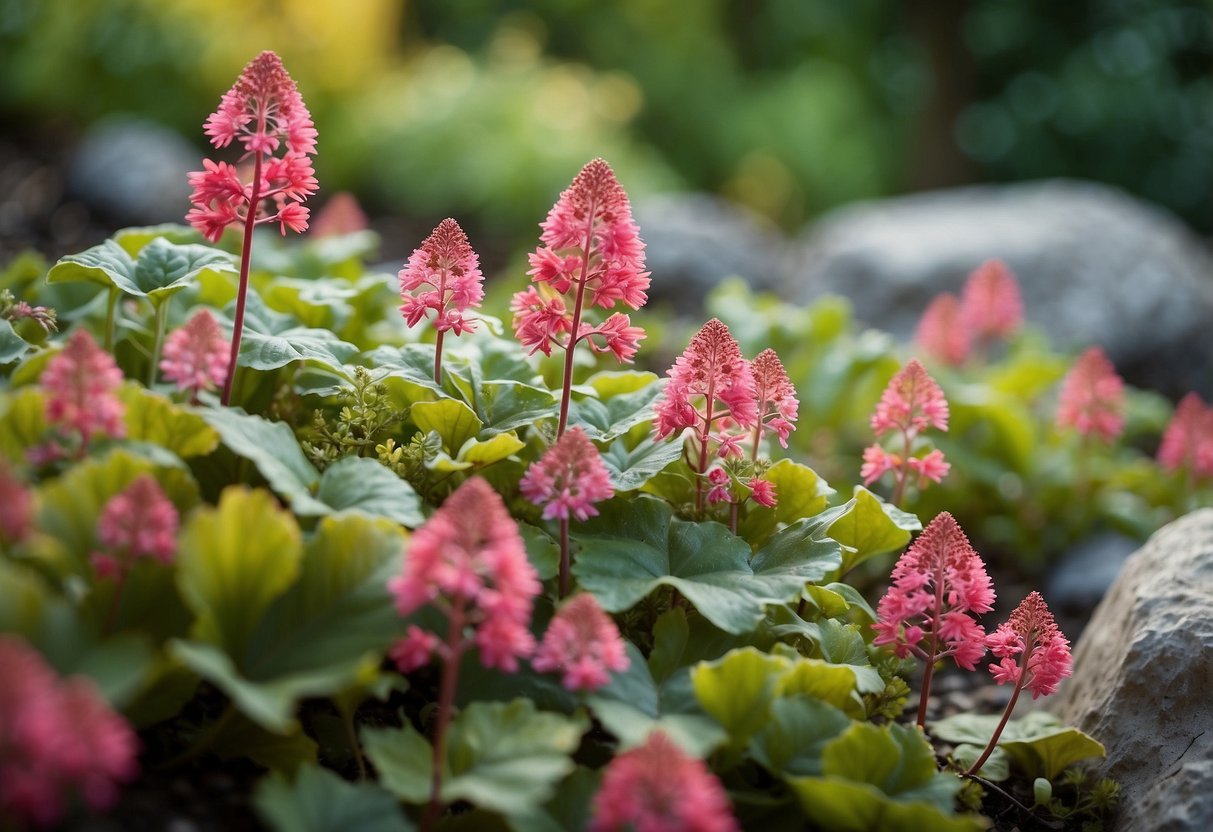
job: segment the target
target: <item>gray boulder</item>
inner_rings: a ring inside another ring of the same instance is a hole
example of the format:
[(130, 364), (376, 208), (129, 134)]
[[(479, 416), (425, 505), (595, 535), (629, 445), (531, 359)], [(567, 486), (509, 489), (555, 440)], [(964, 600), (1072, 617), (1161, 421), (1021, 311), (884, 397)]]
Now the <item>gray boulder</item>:
[(1048, 333), (1056, 347), (1076, 351), (1096, 343), (1104, 347), (1119, 369), (1131, 382), (1176, 394), (1195, 388), (1213, 394), (1213, 339), (1207, 336), (1213, 321), (1213, 260), (1200, 240), (1170, 214), (1112, 188), (1091, 182), (1053, 180), (1010, 185), (980, 186), (925, 193), (839, 209), (813, 225), (791, 254), (784, 293), (793, 300), (808, 301), (828, 292), (852, 298), (859, 319), (903, 337), (911, 336), (924, 307), (938, 292), (958, 290), (972, 269), (989, 258), (1003, 259), (1022, 282), (1027, 319)]
[(1052, 707), (1062, 719), (1101, 740), (1109, 751), (1101, 772), (1121, 782), (1122, 804), (1115, 828), (1124, 832), (1148, 829), (1160, 832), (1205, 832), (1213, 828), (1213, 672), (1213, 509), (1201, 509), (1163, 528), (1128, 560), (1122, 573), (1095, 612), (1075, 650), (1074, 677), (1066, 682)]

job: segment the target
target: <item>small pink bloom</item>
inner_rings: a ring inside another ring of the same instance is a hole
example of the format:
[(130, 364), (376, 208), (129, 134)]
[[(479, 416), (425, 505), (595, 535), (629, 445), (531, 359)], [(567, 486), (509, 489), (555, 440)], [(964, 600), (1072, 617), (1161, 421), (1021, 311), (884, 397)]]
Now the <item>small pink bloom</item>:
[(726, 325), (717, 319), (712, 319), (703, 326), (667, 373), (669, 380), (663, 397), (655, 406), (657, 439), (663, 438), (686, 427), (696, 427), (705, 438), (711, 429), (711, 423), (730, 417), (739, 427), (752, 428), (759, 419), (753, 373)]
[(594, 800), (589, 832), (738, 832), (740, 828), (731, 810), (729, 798), (720, 783), (700, 760), (688, 756), (661, 730), (652, 731), (643, 744), (614, 758), (606, 767), (600, 789)]
[(1013, 272), (1000, 260), (988, 260), (971, 273), (962, 290), (963, 314), (973, 336), (978, 340), (1004, 339), (1012, 335), (1023, 326), (1024, 310), (1019, 284)]
[(440, 641), (436, 636), (421, 629), (415, 625), (411, 625), (403, 638), (397, 640), (389, 649), (388, 656), (394, 662), (401, 673), (408, 673), (425, 666), (431, 661), (433, 655), (439, 647)]
[(34, 306), (25, 301), (17, 301), (4, 311), (1, 317), (11, 321), (16, 321), (24, 319), (32, 320), (40, 326), (45, 333), (57, 331), (57, 313), (55, 309), (43, 306)]
[(196, 397), (199, 392), (216, 389), (224, 384), (229, 364), (228, 341), (209, 309), (201, 309), (186, 324), (169, 335), (164, 345), (160, 368), (167, 380), (176, 384), (178, 390), (187, 392)]
[(98, 521), (98, 537), (103, 546), (112, 554), (120, 555), (127, 565), (136, 558), (151, 557), (170, 564), (176, 552), (176, 538), (179, 522), (177, 510), (164, 494), (156, 480), (149, 474), (141, 474), (123, 491), (107, 502)]
[(1094, 435), (1110, 445), (1124, 429), (1124, 384), (1111, 362), (1099, 347), (1091, 347), (1081, 355), (1063, 380), (1057, 415), (1058, 427), (1072, 427), (1084, 436)]
[(608, 684), (612, 672), (623, 672), (629, 667), (629, 659), (615, 623), (602, 609), (591, 594), (579, 594), (569, 601), (559, 610), (549, 625), (531, 663), (535, 670), (546, 673), (557, 672), (562, 673), (562, 684), (567, 690), (591, 692)]
[(435, 314), (435, 329), (440, 332), (454, 330), (456, 334), (475, 331), (476, 321), (466, 314), (468, 310), (479, 305), (483, 298), (483, 276), (480, 269), (478, 256), (472, 248), (464, 231), (454, 219), (446, 218), (412, 254), (398, 276), (403, 300), (401, 311), (410, 327), (415, 325), (431, 311)]
[(517, 666), (517, 659), (529, 656), (534, 644), (528, 629), (534, 597), (542, 590), (515, 524), (498, 494), (480, 477), (472, 477), (455, 490), (429, 520), (414, 532), (405, 556), (403, 573), (388, 583), (400, 615), (407, 616), (431, 603), (465, 630), (457, 643), (444, 645), (456, 655), (473, 643), (479, 648), (482, 664), (512, 672)]
[(48, 422), (59, 429), (77, 434), (85, 446), (96, 436), (119, 438), (125, 434), (124, 407), (116, 394), (123, 381), (122, 374), (111, 356), (99, 347), (86, 330), (78, 329), (69, 338), (63, 350), (50, 360), (40, 379), (40, 386), (47, 395), (46, 416)]
[[(1068, 641), (1058, 628), (1042, 596), (1034, 591), (1027, 596), (1013, 612), (1008, 620), (985, 640), (993, 653), (1003, 659), (999, 664), (990, 665), (990, 670), (997, 684), (1018, 683), (1032, 691), (1034, 699), (1055, 692), (1061, 681), (1072, 674), (1072, 660)], [(1020, 658), (1017, 663), (1012, 656), (1019, 654)]]
[(541, 459), (531, 465), (519, 484), (522, 494), (532, 503), (542, 506), (544, 519), (575, 519), (583, 521), (598, 514), (593, 504), (610, 498), (614, 493), (609, 475), (596, 447), (579, 427), (573, 426), (545, 452)]
[(529, 354), (539, 351), (551, 356), (552, 346), (564, 348), (569, 346), (567, 334), (571, 332), (572, 322), (561, 296), (543, 294), (532, 286), (515, 294), (509, 309), (514, 313), (513, 324), (515, 335)]
[(936, 381), (929, 375), (921, 363), (912, 358), (903, 369), (893, 376), (882, 395), (871, 419), (871, 426), (876, 435), (880, 436), (891, 430), (920, 432), (931, 426), (946, 433), (948, 429), (949, 408), (943, 393)]
[(770, 508), (777, 504), (777, 497), (774, 483), (760, 478), (751, 478), (748, 483), (751, 493), (752, 499), (760, 505)]
[(0, 543), (16, 544), (26, 539), (33, 530), (33, 507), (32, 492), (10, 470), (4, 460), (0, 458)]
[(1213, 477), (1213, 408), (1206, 405), (1197, 393), (1192, 392), (1187, 394), (1178, 404), (1163, 436), (1157, 455), (1158, 462), (1163, 468), (1173, 471), (1188, 469), (1196, 478)]
[(769, 428), (775, 431), (783, 448), (787, 448), (787, 441), (798, 417), (798, 401), (795, 389), (775, 351), (768, 348), (758, 354), (751, 366), (755, 384), (755, 396), (759, 419), (759, 439), (763, 428)]
[(908, 468), (919, 476), (920, 488), (927, 480), (940, 483), (950, 470), (950, 464), (946, 462), (943, 452), (938, 449), (934, 449), (922, 458), (910, 457), (905, 461)]
[[(628, 315), (620, 313), (613, 313), (601, 324), (595, 327), (583, 323), (579, 338), (587, 340), (594, 353), (611, 352), (620, 363), (631, 363), (639, 347), (639, 342), (645, 338), (644, 328), (632, 326)], [(604, 343), (600, 346), (595, 338), (601, 338)]]
[(915, 342), (925, 353), (949, 366), (959, 366), (968, 359), (971, 349), (971, 338), (965, 314), (957, 297), (950, 293), (942, 293), (932, 300), (922, 315), (915, 334)]
[(719, 433), (711, 437), (718, 442), (717, 456), (723, 459), (734, 458), (742, 458), (744, 454), (741, 444), (745, 437), (742, 433)]
[(873, 483), (887, 472), (901, 466), (902, 460), (898, 455), (890, 453), (877, 443), (865, 448), (863, 455), (863, 464), (860, 471), (865, 486)]
[(709, 504), (715, 504), (721, 502), (728, 502), (732, 500), (732, 480), (725, 468), (717, 467), (708, 472), (708, 480), (712, 486), (707, 495), (706, 499)]

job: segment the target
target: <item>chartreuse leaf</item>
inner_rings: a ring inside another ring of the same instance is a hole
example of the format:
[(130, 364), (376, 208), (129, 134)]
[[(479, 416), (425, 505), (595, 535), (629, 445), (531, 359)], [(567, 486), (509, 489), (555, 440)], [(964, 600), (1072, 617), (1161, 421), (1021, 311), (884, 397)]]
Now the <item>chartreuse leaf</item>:
[(12, 462), (24, 463), (27, 450), (42, 442), (48, 428), (45, 418), (45, 396), (37, 387), (25, 387), (20, 389), (0, 394), (0, 454)]
[[(535, 810), (553, 796), (556, 784), (575, 769), (571, 757), (589, 723), (584, 717), (573, 718), (537, 711), (529, 700), (517, 699), (509, 703), (473, 702), (460, 712), (450, 727), (441, 793), (444, 803), (465, 799), (478, 807), (514, 816)], [(364, 748), (380, 774), (383, 785), (407, 803), (425, 803), (429, 798), (432, 750), (428, 742), (407, 724), (402, 730), (363, 730)]]
[(176, 405), (166, 398), (150, 391), (138, 384), (128, 383), (121, 388), (119, 396), (125, 406), (124, 420), (128, 439), (152, 444), (165, 449), (183, 459), (210, 454), (219, 444), (219, 434), (199, 415)]
[[(1041, 711), (1033, 711), (1022, 718), (1009, 721), (1000, 736), (998, 747), (1004, 751), (1014, 765), (1028, 777), (1043, 777), (1052, 780), (1068, 766), (1085, 759), (1104, 756), (1106, 752), (1103, 745), (1078, 729), (1066, 726), (1054, 715)], [(959, 714), (931, 724), (932, 734), (951, 743), (973, 745), (984, 749), (996, 727), (1000, 717)]]
[(526, 446), (513, 432), (500, 433), (485, 441), (470, 438), (461, 446), (455, 458), (444, 452), (439, 452), (425, 463), (427, 468), (440, 473), (444, 473), (482, 468), (507, 459)]
[(435, 401), (414, 403), (409, 413), (414, 423), (424, 434), (434, 430), (442, 439), (444, 448), (451, 454), (456, 454), (468, 440), (477, 436), (485, 425), (468, 404), (454, 399), (440, 399)]
[(289, 730), (293, 712), (299, 698), (334, 694), (364, 677), (367, 666), (378, 665), (379, 658), (399, 629), (398, 619), (386, 588), (388, 578), (398, 569), (405, 539), (397, 526), (391, 522), (353, 515), (325, 518), (303, 548), (297, 580), (267, 606), (242, 642), (225, 645), (223, 651), (203, 642), (177, 642), (174, 652), (193, 669), (226, 691), (248, 716), (272, 731)]
[(658, 442), (649, 437), (645, 437), (634, 447), (628, 450), (623, 440), (615, 441), (601, 457), (609, 473), (615, 490), (621, 492), (634, 490), (639, 488), (681, 457), (682, 451), (680, 442)]
[(884, 726), (855, 722), (823, 747), (821, 756), (822, 776), (791, 777), (787, 778), (807, 817), (820, 827), (841, 832), (862, 832), (873, 829), (910, 832), (926, 829), (956, 832), (986, 828), (980, 819), (953, 816), (953, 800), (961, 785), (960, 778), (936, 770), (933, 750), (916, 728), (895, 724)]
[(544, 804), (527, 811), (513, 814), (506, 819), (512, 832), (563, 832), (587, 829), (591, 820), (593, 796), (598, 792), (601, 776), (600, 772), (579, 766), (559, 784), (554, 796)]
[(761, 546), (781, 524), (787, 524), (816, 515), (826, 508), (829, 496), (835, 491), (810, 468), (787, 459), (782, 459), (769, 468), (762, 478), (771, 481), (775, 486), (778, 502), (772, 509), (751, 505), (737, 532), (756, 547)]
[(119, 244), (130, 257), (135, 258), (146, 246), (157, 238), (161, 238), (173, 244), (203, 243), (203, 238), (200, 232), (190, 226), (173, 223), (165, 223), (151, 226), (129, 227), (118, 230), (112, 237), (113, 241)]
[(740, 748), (770, 720), (770, 706), (777, 694), (777, 682), (790, 668), (791, 662), (785, 657), (763, 653), (752, 647), (732, 651), (716, 662), (701, 662), (691, 670), (691, 682), (700, 705), (729, 733), (731, 742)]
[(843, 548), (841, 573), (844, 573), (872, 557), (902, 548), (910, 541), (910, 532), (919, 530), (923, 527), (917, 517), (882, 501), (862, 486), (856, 486), (853, 497), (849, 502), (835, 510), (838, 514), (829, 527), (829, 536), (840, 543)]
[(312, 765), (303, 765), (298, 769), (293, 783), (280, 772), (273, 772), (258, 784), (252, 801), (263, 821), (278, 832), (409, 832), (415, 828), (404, 816), (397, 800), (382, 788), (367, 782), (349, 783), (331, 771)]
[(851, 718), (830, 704), (808, 695), (794, 695), (776, 699), (770, 703), (770, 719), (752, 739), (749, 746), (750, 754), (770, 771), (786, 776), (816, 776), (822, 774), (822, 753), (826, 745), (851, 725)]

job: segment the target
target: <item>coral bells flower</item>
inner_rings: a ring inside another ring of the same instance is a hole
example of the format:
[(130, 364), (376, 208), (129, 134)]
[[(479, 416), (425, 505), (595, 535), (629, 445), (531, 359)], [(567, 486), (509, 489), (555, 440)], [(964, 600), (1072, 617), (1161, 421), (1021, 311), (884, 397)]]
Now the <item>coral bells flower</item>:
[(713, 423), (727, 418), (739, 426), (748, 428), (756, 426), (759, 418), (753, 373), (726, 325), (717, 319), (712, 319), (703, 326), (667, 373), (669, 380), (662, 399), (655, 405), (656, 435), (659, 439), (692, 426), (706, 437)]
[(942, 390), (917, 359), (913, 359), (890, 380), (871, 418), (871, 426), (877, 437), (890, 432), (899, 433), (901, 440), (900, 447), (891, 452), (877, 443), (864, 450), (861, 472), (865, 485), (871, 484), (889, 471), (893, 471), (895, 478), (894, 503), (899, 504), (907, 484), (913, 475), (920, 489), (929, 481), (939, 482), (951, 468), (940, 450), (932, 450), (922, 457), (917, 456), (915, 445), (922, 432), (931, 427), (944, 431), (948, 430), (949, 408)]
[(148, 474), (141, 474), (123, 491), (107, 502), (98, 521), (98, 539), (110, 554), (94, 557), (100, 572), (121, 574), (135, 559), (143, 557), (154, 558), (164, 563), (171, 563), (176, 552), (176, 539), (179, 523), (178, 511), (165, 495), (154, 477)]
[(1091, 347), (1082, 354), (1063, 380), (1056, 419), (1058, 426), (1075, 428), (1082, 436), (1096, 435), (1107, 444), (1113, 442), (1124, 429), (1124, 384), (1111, 362), (1099, 347)]
[(28, 537), (32, 530), (33, 505), (31, 492), (9, 469), (6, 463), (0, 458), (0, 543), (16, 544)]
[(728, 797), (720, 783), (700, 760), (688, 756), (661, 730), (652, 731), (643, 744), (614, 758), (605, 769), (600, 789), (594, 800), (590, 832), (675, 832), (737, 832), (740, 828), (732, 813)]
[(608, 684), (611, 672), (623, 672), (629, 667), (629, 659), (615, 623), (602, 609), (592, 595), (580, 594), (564, 604), (550, 623), (531, 663), (534, 669), (540, 672), (563, 673), (562, 685), (570, 691), (593, 691)]
[(777, 505), (777, 497), (775, 485), (770, 481), (756, 477), (749, 480), (748, 485), (751, 490), (751, 498), (757, 503), (765, 507), (772, 508)]
[(137, 774), (137, 740), (131, 728), (105, 703), (92, 681), (80, 676), (61, 681), (34, 650), (12, 636), (0, 635), (0, 697), (0, 818), (15, 818), (18, 825), (51, 826), (62, 820), (74, 794), (79, 796), (92, 809), (106, 809), (116, 801), (119, 783), (129, 781)]
[(942, 293), (933, 299), (924, 312), (915, 332), (915, 342), (925, 353), (949, 366), (959, 366), (968, 359), (973, 341), (959, 299), (951, 293)]
[(1027, 596), (1013, 612), (1007, 622), (999, 626), (987, 639), (987, 645), (992, 653), (1002, 661), (989, 667), (997, 684), (1013, 683), (1032, 691), (1034, 699), (1055, 692), (1061, 680), (1071, 675), (1072, 661), (1069, 642), (1058, 628), (1042, 596), (1034, 591)]
[(581, 522), (598, 514), (593, 503), (611, 498), (614, 492), (609, 475), (596, 447), (579, 427), (572, 427), (547, 450), (541, 459), (531, 465), (520, 483), (521, 492), (530, 502), (543, 506), (544, 519), (567, 519), (574, 517)]
[(236, 140), (245, 150), (244, 157), (254, 158), (251, 181), (246, 182), (239, 169), (224, 162), (203, 161), (203, 170), (189, 173), (193, 207), (185, 218), (208, 239), (217, 242), (228, 225), (242, 224), (250, 231), (253, 224), (278, 223), (284, 235), (287, 228), (300, 233), (307, 228), (309, 212), (301, 203), (318, 188), (309, 156), (315, 154), (317, 132), (295, 85), (276, 54), (267, 50), (248, 64), (233, 87), (223, 95), (218, 110), (207, 119), (205, 130), (215, 148), (224, 148)]
[(962, 290), (962, 300), (963, 314), (973, 338), (980, 341), (1008, 338), (1023, 326), (1024, 312), (1020, 286), (1013, 272), (1000, 260), (988, 260), (971, 273)]
[(786, 448), (790, 432), (794, 429), (798, 414), (798, 401), (795, 389), (775, 351), (768, 348), (759, 353), (752, 363), (751, 367), (755, 385), (755, 399), (758, 412), (758, 422), (755, 428), (755, 455), (764, 427), (773, 430), (778, 437), (781, 447)]
[(474, 477), (462, 484), (424, 525), (414, 533), (405, 557), (403, 574), (388, 583), (400, 615), (407, 616), (429, 603), (448, 616), (458, 641), (437, 646), (445, 661), (455, 659), (475, 642), (483, 665), (513, 672), (517, 669), (517, 659), (529, 656), (534, 644), (528, 628), (534, 598), (542, 588), (528, 558), (516, 525), (509, 515), (499, 495), (483, 479)]
[(435, 329), (441, 333), (452, 329), (456, 335), (475, 330), (476, 321), (465, 314), (468, 309), (479, 305), (483, 298), (483, 276), (480, 269), (478, 256), (472, 248), (464, 231), (454, 219), (443, 220), (410, 257), (404, 269), (399, 272), (400, 288), (404, 304), (399, 308), (410, 328), (433, 312)]
[(111, 356), (99, 347), (87, 331), (78, 328), (72, 335), (61, 352), (51, 359), (41, 377), (40, 386), (46, 394), (46, 418), (54, 427), (76, 434), (84, 447), (96, 436), (119, 438), (125, 434), (124, 407), (116, 394), (123, 381), (122, 374)]
[(228, 341), (211, 312), (205, 308), (197, 312), (186, 324), (169, 335), (165, 344), (160, 368), (166, 379), (176, 384), (178, 390), (190, 393), (196, 399), (199, 392), (215, 389), (224, 383), (229, 365)]
[(1164, 434), (1157, 455), (1158, 462), (1163, 468), (1174, 471), (1187, 469), (1196, 478), (1213, 477), (1213, 409), (1205, 404), (1197, 393), (1189, 393), (1180, 401)]

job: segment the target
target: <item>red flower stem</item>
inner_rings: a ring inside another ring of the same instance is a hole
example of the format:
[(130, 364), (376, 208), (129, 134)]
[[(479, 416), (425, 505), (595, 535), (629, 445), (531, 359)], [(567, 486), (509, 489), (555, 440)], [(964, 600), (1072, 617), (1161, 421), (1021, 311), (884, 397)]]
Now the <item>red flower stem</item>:
[(125, 585), (125, 573), (120, 573), (115, 582), (115, 587), (103, 627), (102, 634), (107, 635), (112, 631), (113, 625), (116, 619), (122, 596)]
[(436, 335), (436, 345), (434, 365), (434, 379), (436, 384), (441, 385), (442, 377), (441, 362), (443, 347), (443, 340), (445, 331), (439, 330)]
[(563, 600), (570, 592), (570, 564), (569, 519), (565, 517), (560, 519), (560, 552), (558, 597)]
[(731, 500), (730, 503), (729, 526), (731, 532), (735, 535), (737, 535), (739, 507), (740, 503), (735, 500)]
[(704, 480), (709, 462), (708, 454), (711, 426), (715, 419), (714, 408), (714, 398), (715, 374), (709, 382), (705, 398), (705, 413), (703, 430), (699, 437), (700, 444), (696, 483), (696, 513), (702, 512), (704, 495)]
[(569, 344), (565, 351), (561, 404), (556, 439), (560, 438), (566, 429), (570, 402), (574, 360), (574, 347), (578, 339), (586, 284), (588, 276), (589, 262), (593, 236), (593, 225), (596, 208), (596, 200), (591, 200), (587, 212), (587, 223), (580, 275), (577, 282), (577, 291), (574, 304)]
[(981, 755), (966, 772), (966, 776), (973, 776), (979, 771), (997, 746), (997, 742), (1010, 717), (1027, 677), (1027, 662), (1035, 648), (1034, 644), (1021, 655), (1020, 672), (1013, 693), (995, 730), (987, 746)]
[(892, 498), (892, 502), (895, 507), (900, 508), (909, 474), (908, 463), (912, 449), (912, 438), (910, 429), (903, 430), (904, 440), (902, 460), (895, 473), (895, 480), (896, 484)]
[(463, 637), (465, 599), (457, 596), (449, 614), (449, 623), (440, 689), (433, 745), (431, 789), (430, 799), (422, 823), (422, 832), (429, 832), (443, 809), (440, 793), (447, 730), (451, 721), (455, 692), (457, 687), (460, 659), (465, 648)]
[(254, 155), (255, 161), (251, 192), (245, 224), (241, 258), (241, 267), (228, 370), (220, 403), (226, 406), (230, 404), (232, 389), (236, 373), (242, 335), (251, 261), (252, 236), (256, 220), (257, 207), (261, 197), (259, 193), (263, 152), (258, 151)]
[(937, 566), (934, 578), (935, 586), (935, 598), (933, 622), (930, 637), (930, 646), (927, 654), (917, 719), (917, 725), (924, 730), (929, 692), (935, 665), (938, 655), (938, 631), (942, 616), (944, 577), (944, 564), (941, 558)]

